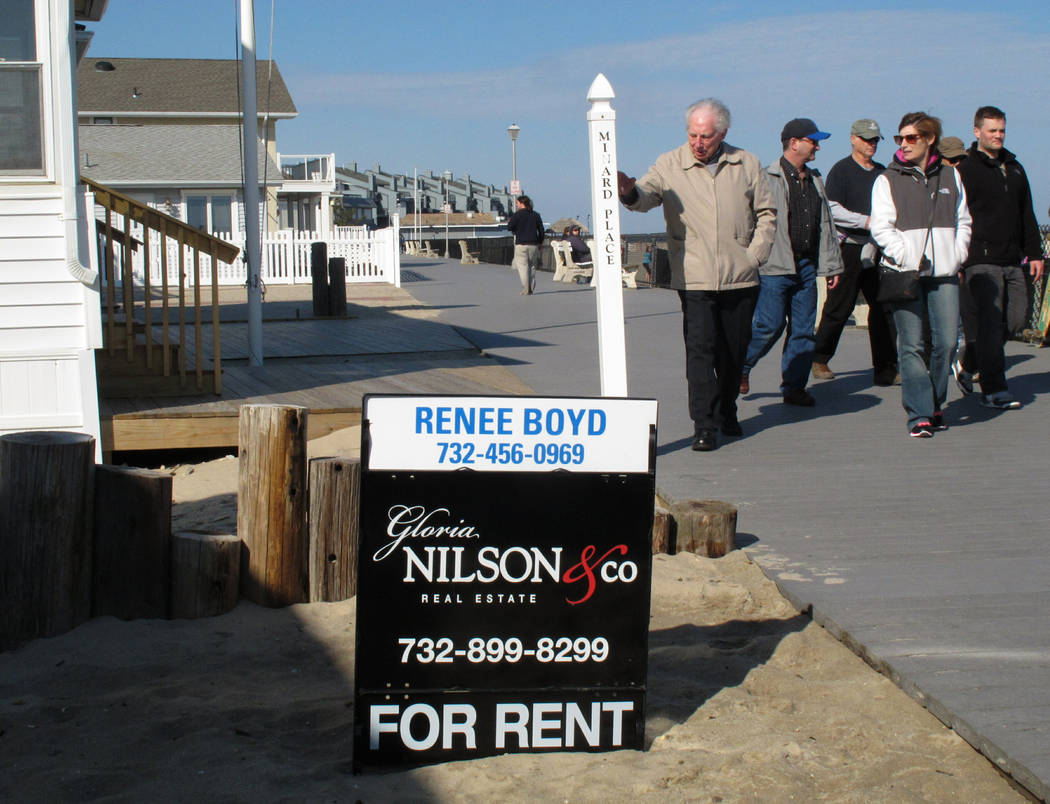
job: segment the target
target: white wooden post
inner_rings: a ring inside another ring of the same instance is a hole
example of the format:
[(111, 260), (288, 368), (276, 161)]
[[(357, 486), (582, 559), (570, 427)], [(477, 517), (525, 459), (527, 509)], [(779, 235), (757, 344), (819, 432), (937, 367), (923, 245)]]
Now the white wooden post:
[(620, 238), (620, 230), (615, 129), (615, 112), (609, 104), (615, 93), (605, 76), (599, 73), (590, 87), (587, 98), (591, 105), (587, 115), (589, 134), (595, 252), (592, 256), (595, 273), (601, 395), (627, 397), (627, 388)]

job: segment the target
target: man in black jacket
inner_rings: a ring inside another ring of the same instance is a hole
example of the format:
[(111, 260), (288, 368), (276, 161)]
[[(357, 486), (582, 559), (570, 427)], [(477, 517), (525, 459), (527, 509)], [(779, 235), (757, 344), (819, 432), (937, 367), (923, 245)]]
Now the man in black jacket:
[[(973, 222), (972, 236), (968, 256), (963, 265), (964, 278), (977, 309), (978, 326), (976, 354), (982, 392), (981, 405), (1004, 410), (1022, 407), (1008, 392), (1005, 375), (1003, 310), (1009, 294), (1027, 294), (1021, 263), (1027, 257), (1030, 274), (1038, 281), (1043, 271), (1042, 244), (1032, 204), (1031, 190), (1024, 170), (1013, 154), (1003, 147), (1005, 136), (1005, 113), (996, 107), (984, 106), (977, 110), (974, 121), (975, 140), (958, 169), (963, 181)], [(1019, 328), (1023, 322), (1015, 320), (1004, 325), (1011, 330)], [(1016, 310), (1027, 305), (1006, 305)]]
[(523, 194), (516, 199), (517, 210), (508, 220), (507, 227), (514, 235), (514, 249), (513, 266), (518, 272), (522, 286), (521, 295), (533, 295), (535, 287), (535, 273), (540, 261), (540, 248), (544, 239), (544, 229), (541, 217), (533, 209), (532, 200)]

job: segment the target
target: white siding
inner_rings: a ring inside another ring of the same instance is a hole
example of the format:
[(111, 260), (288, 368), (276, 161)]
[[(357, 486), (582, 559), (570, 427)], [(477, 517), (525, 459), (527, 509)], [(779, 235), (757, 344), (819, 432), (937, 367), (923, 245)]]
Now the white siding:
[(88, 433), (96, 437), (96, 451), (99, 449), (98, 419), (94, 372), (94, 352), (89, 350), (63, 354), (14, 356), (0, 354), (0, 433), (39, 429), (75, 430)]
[[(69, 352), (85, 348), (89, 343), (83, 286), (71, 276), (66, 266), (65, 230), (60, 216), (62, 197), (45, 197), (38, 190), (36, 195), (28, 196), (11, 193), (15, 197), (0, 197), (0, 357), (9, 353), (57, 349)], [(7, 196), (9, 187), (0, 191)]]

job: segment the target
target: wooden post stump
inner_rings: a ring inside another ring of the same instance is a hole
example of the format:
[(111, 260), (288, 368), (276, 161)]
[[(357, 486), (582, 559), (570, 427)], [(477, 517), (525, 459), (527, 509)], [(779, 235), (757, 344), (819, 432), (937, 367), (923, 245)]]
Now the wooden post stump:
[(313, 242), (311, 246), (311, 254), (310, 261), (312, 285), (312, 303), (313, 315), (316, 317), (329, 315), (328, 270), (327, 243), (323, 242)]
[(652, 536), (652, 554), (665, 553), (669, 554), (673, 552), (673, 532), (674, 521), (670, 511), (657, 505), (654, 510), (654, 516)]
[(95, 442), (89, 434), (56, 431), (35, 431), (0, 435), (0, 650), (36, 637), (56, 635), (68, 631), (89, 618), (91, 603), (91, 538)]
[(346, 258), (330, 258), (329, 265), (328, 292), (329, 296), (328, 307), (328, 314), (335, 317), (345, 318), (347, 313), (346, 280)]
[(709, 557), (722, 557), (734, 548), (737, 517), (737, 508), (730, 503), (714, 500), (691, 500), (675, 504), (673, 511), (676, 528), (676, 552), (690, 552)]
[(221, 615), (233, 609), (238, 601), (241, 549), (241, 539), (233, 534), (217, 534), (194, 531), (185, 531), (174, 534), (172, 552), (172, 618), (197, 618)]
[(122, 619), (170, 617), (171, 580), (171, 520), (173, 479), (168, 473), (128, 467), (98, 466), (95, 473), (95, 506), (92, 573), (92, 616), (112, 615)]
[(239, 416), (239, 471), (237, 532), (243, 543), (240, 578), (242, 595), (253, 602), (269, 606), (281, 606), (308, 601), (308, 556), (306, 434), (307, 410), (304, 406), (242, 405)]
[(309, 464), (309, 600), (332, 602), (348, 599), (356, 594), (358, 523), (358, 511), (360, 499), (360, 464), (359, 460), (328, 457), (311, 460)]

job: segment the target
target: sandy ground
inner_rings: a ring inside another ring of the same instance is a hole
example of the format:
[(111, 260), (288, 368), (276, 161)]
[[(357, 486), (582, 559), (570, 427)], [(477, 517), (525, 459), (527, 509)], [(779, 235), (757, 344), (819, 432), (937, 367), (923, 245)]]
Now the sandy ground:
[[(190, 621), (95, 619), (69, 633), (0, 654), (0, 801), (148, 801), (203, 799), (211, 801), (670, 801), (1001, 802), (1026, 800), (969, 745), (788, 603), (741, 550), (721, 559), (660, 555), (654, 559), (646, 736), (647, 750), (592, 754), (508, 755), (382, 774), (351, 775), (355, 602), (309, 604), (274, 610), (242, 602), (226, 616)], [(232, 457), (175, 468), (175, 529), (236, 530), (237, 461)], [(345, 430), (310, 443), (311, 455), (353, 454), (358, 433)]]

